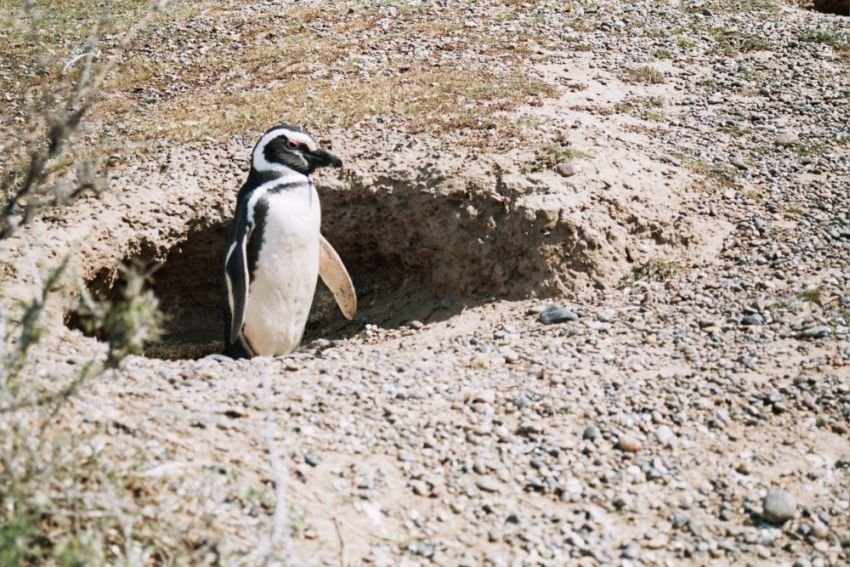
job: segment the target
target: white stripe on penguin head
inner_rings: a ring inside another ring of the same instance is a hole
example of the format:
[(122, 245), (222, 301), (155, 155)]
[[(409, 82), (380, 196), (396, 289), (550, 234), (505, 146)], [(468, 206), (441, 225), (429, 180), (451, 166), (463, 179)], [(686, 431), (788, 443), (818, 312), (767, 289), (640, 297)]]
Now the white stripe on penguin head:
[(308, 134), (284, 128), (276, 128), (263, 135), (255, 147), (252, 156), (252, 164), (255, 170), (263, 172), (270, 171), (282, 171), (291, 169), (283, 165), (269, 162), (266, 158), (264, 152), (266, 145), (279, 136), (285, 136), (290, 140), (300, 144), (304, 144), (310, 152), (315, 151), (317, 147), (315, 140)]

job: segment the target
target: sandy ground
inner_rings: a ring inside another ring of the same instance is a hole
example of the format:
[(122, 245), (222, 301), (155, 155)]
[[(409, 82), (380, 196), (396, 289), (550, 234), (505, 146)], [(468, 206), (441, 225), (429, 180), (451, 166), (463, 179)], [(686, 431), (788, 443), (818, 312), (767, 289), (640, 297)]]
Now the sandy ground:
[[(61, 412), (62, 426), (80, 435), (82, 451), (107, 463), (134, 488), (130, 515), (153, 551), (150, 563), (260, 565), (265, 557), (286, 565), (711, 565), (843, 565), (848, 559), (850, 352), (848, 345), (848, 151), (839, 118), (801, 113), (761, 119), (796, 134), (838, 141), (822, 157), (788, 156), (773, 130), (722, 131), (729, 116), (763, 113), (772, 103), (804, 104), (769, 93), (715, 98), (698, 76), (724, 80), (722, 59), (677, 57), (654, 65), (669, 78), (662, 84), (630, 83), (598, 50), (541, 50), (535, 69), (558, 93), (539, 106), (520, 107), (511, 114), (535, 125), (539, 140), (578, 151), (535, 172), (533, 148), (477, 152), (432, 135), (381, 128), (321, 132), (347, 167), (317, 177), (323, 208), (323, 231), (341, 254), (358, 288), (361, 313), (349, 324), (336, 311), (326, 291), (319, 290), (305, 345), (294, 357), (225, 362), (202, 357), (220, 348), (218, 279), (227, 224), (253, 139), (201, 142), (160, 152), (114, 173), (109, 194), (81, 203), (66, 215), (41, 219), (13, 240), (0, 243), (4, 300), (26, 296), (40, 267), (75, 249), (74, 271), (98, 294), (113, 294), (117, 261), (161, 262), (152, 284), (169, 316), (167, 336), (108, 380), (98, 380)], [(47, 311), (53, 331), (38, 366), (64, 376), (100, 348), (96, 341), (64, 326), (75, 297), (71, 291)], [(806, 71), (787, 80), (794, 87), (816, 72), (833, 79), (848, 60), (809, 55), (798, 62)], [(679, 151), (708, 148), (706, 160), (738, 173), (733, 183), (720, 183)], [(623, 111), (627, 102), (662, 99), (666, 122)], [(807, 25), (809, 15), (788, 8), (776, 16), (788, 30)], [(569, 311), (562, 323), (543, 324), (540, 313), (553, 302)], [(764, 50), (785, 49), (781, 32)], [(771, 59), (748, 53), (749, 66)], [(799, 293), (820, 288), (817, 302)], [(779, 513), (765, 498), (779, 494)], [(818, 97), (831, 86), (811, 85)]]

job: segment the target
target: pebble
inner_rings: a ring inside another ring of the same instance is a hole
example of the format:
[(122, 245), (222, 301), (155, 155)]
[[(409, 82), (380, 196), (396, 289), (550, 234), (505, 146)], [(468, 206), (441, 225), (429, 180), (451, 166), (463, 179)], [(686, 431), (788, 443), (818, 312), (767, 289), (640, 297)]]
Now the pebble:
[(826, 539), (829, 534), (829, 528), (825, 525), (818, 521), (816, 521), (811, 524), (812, 534), (819, 539)]
[(497, 480), (491, 476), (486, 475), (480, 477), (475, 481), (475, 485), (481, 490), (485, 492), (492, 493), (499, 493), (501, 490), (501, 483)]
[(586, 427), (583, 433), (582, 437), (587, 440), (594, 441), (601, 437), (601, 432), (598, 427), (593, 425)]
[(615, 319), (616, 313), (612, 310), (604, 310), (597, 314), (597, 320), (604, 323), (608, 323)]
[(814, 339), (825, 338), (831, 334), (831, 329), (827, 326), (821, 325), (808, 328), (801, 331), (800, 336), (806, 338)]
[(657, 441), (663, 445), (670, 445), (676, 438), (675, 434), (669, 426), (663, 425), (658, 427), (655, 431), (655, 434)]
[(578, 320), (578, 315), (572, 311), (562, 307), (554, 305), (550, 305), (543, 310), (540, 314), (539, 319), (543, 324), (554, 324)]
[(749, 166), (738, 156), (733, 156), (729, 162), (738, 169), (744, 171), (748, 170)]
[(787, 491), (781, 490), (774, 490), (767, 493), (763, 501), (763, 511), (762, 516), (769, 522), (779, 524), (791, 519), (795, 516), (797, 503), (793, 495)]
[(494, 403), (496, 398), (495, 391), (490, 389), (483, 389), (485, 390), (480, 390), (471, 396), (471, 401), (474, 403), (481, 403), (490, 404)]
[(565, 163), (559, 163), (555, 169), (557, 173), (563, 177), (570, 177), (576, 175), (579, 171), (577, 166), (571, 162)]
[(677, 529), (687, 526), (690, 520), (688, 515), (684, 513), (680, 512), (674, 515), (672, 522), (672, 526)]
[(776, 144), (783, 146), (790, 146), (799, 143), (799, 137), (795, 133), (791, 132), (785, 132), (778, 135), (776, 139)]
[(638, 452), (642, 448), (642, 444), (637, 438), (624, 434), (619, 437), (617, 443), (617, 447), (622, 450), (628, 452)]

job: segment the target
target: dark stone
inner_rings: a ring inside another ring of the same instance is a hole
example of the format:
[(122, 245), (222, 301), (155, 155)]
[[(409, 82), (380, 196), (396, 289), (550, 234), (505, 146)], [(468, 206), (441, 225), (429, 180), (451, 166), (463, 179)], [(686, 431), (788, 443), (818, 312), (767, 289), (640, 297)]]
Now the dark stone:
[(601, 433), (598, 427), (591, 425), (586, 428), (583, 433), (583, 439), (594, 441), (601, 437)]
[(579, 315), (565, 308), (554, 305), (550, 305), (543, 310), (540, 314), (539, 319), (543, 324), (554, 324), (577, 320)]

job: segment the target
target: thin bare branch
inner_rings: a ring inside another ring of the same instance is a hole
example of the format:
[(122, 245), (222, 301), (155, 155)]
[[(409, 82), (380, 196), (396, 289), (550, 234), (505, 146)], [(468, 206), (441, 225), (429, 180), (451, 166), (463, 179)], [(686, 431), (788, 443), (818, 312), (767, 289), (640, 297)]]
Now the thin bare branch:
[[(13, 187), (17, 186), (0, 211), (0, 240), (10, 237), (21, 226), (28, 224), (44, 208), (71, 203), (89, 189), (89, 184), (84, 183), (72, 191), (62, 191), (58, 185), (47, 186), (46, 182), (50, 176), (50, 164), (64, 154), (72, 137), (95, 101), (106, 79), (116, 66), (132, 41), (168, 3), (168, 0), (159, 0), (151, 4), (149, 11), (124, 33), (109, 57), (99, 66), (94, 65), (96, 56), (100, 54), (96, 29), (91, 35), (87, 46), (82, 55), (65, 64), (62, 75), (72, 68), (79, 58), (85, 59), (85, 63), (76, 79), (72, 81), (70, 93), (62, 95), (69, 87), (68, 81), (61, 82), (58, 89), (45, 88), (41, 95), (39, 104), (29, 103), (27, 113), (27, 126), (22, 140), (28, 149), (24, 175), (22, 179), (15, 173), (9, 172), (0, 183), (0, 195), (6, 196)], [(38, 42), (38, 16), (33, 3), (27, 3), (26, 10), (32, 22), (31, 41)], [(48, 129), (43, 140), (40, 134), (42, 130), (41, 123)], [(46, 195), (46, 199), (37, 198)]]
[(342, 533), (340, 525), (336, 515), (332, 515), (332, 519), (337, 537), (339, 545), (339, 552), (338, 554), (340, 567), (345, 567), (345, 544)]

